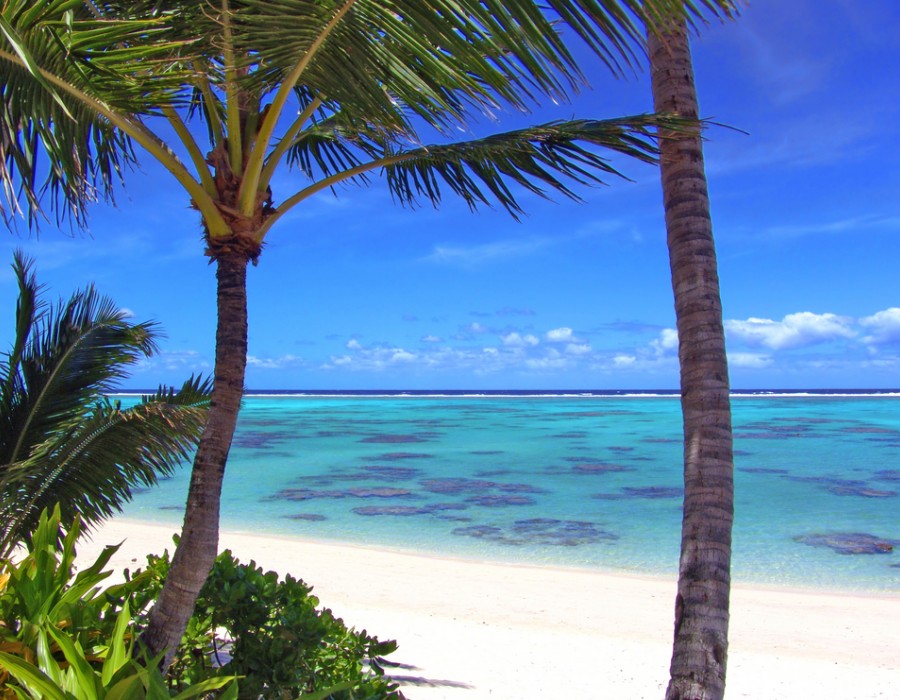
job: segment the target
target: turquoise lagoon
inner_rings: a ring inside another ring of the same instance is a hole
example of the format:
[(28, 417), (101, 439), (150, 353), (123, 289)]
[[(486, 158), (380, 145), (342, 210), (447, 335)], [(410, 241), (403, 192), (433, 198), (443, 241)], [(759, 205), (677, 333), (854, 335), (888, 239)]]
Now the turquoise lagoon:
[[(285, 393), (248, 396), (244, 401), (223, 491), (223, 528), (414, 551), (438, 555), (549, 566), (587, 567), (654, 575), (676, 574), (680, 536), (682, 467), (681, 416), (678, 396), (581, 394), (395, 394), (314, 395)], [(737, 582), (872, 591), (900, 591), (900, 395), (873, 395), (771, 394), (733, 397), (736, 499), (733, 570)], [(156, 488), (139, 493), (127, 508), (126, 517), (170, 524), (178, 530), (190, 474), (187, 467)]]

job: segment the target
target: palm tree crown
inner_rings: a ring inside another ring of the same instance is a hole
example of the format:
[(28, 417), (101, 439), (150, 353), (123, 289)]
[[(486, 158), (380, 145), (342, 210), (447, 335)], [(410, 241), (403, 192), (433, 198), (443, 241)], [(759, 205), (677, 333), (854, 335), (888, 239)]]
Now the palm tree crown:
[(161, 387), (153, 396), (144, 396), (139, 404), (126, 410), (106, 397), (131, 366), (154, 351), (158, 331), (153, 323), (131, 323), (114, 303), (89, 287), (52, 307), (44, 303), (29, 261), (17, 252), (14, 266), (20, 289), (16, 318), (16, 337), (0, 369), (0, 558), (32, 531), (42, 510), (60, 504), (63, 523), (70, 525), (78, 515), (88, 526), (120, 509), (135, 487), (155, 484), (159, 477), (169, 475), (193, 451), (204, 421), (209, 397), (209, 382), (191, 377), (178, 392)]

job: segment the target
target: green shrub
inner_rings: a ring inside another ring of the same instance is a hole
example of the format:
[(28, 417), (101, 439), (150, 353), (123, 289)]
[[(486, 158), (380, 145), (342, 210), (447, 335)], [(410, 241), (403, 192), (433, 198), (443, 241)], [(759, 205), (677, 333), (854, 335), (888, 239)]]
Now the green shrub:
[[(253, 562), (242, 564), (227, 550), (219, 556), (201, 593), (182, 645), (170, 671), (170, 676), (180, 684), (192, 683), (221, 674), (240, 676), (240, 698), (275, 698), (320, 697), (338, 700), (376, 700), (403, 697), (394, 683), (384, 676), (380, 658), (398, 648), (395, 641), (382, 642), (365, 632), (350, 629), (327, 608), (318, 609), (319, 602), (307, 584), (288, 575), (282, 579), (275, 572), (265, 572)], [(167, 553), (160, 557), (149, 557), (149, 568), (161, 584), (169, 565)]]
[(397, 685), (384, 676), (380, 658), (396, 650), (396, 641), (381, 642), (369, 634), (351, 629), (320, 604), (305, 582), (264, 571), (253, 562), (241, 564), (227, 551), (219, 556), (202, 593), (165, 682), (153, 663), (142, 658), (137, 640), (169, 567), (168, 553), (148, 557), (148, 568), (125, 576), (126, 582), (110, 586), (105, 583), (111, 572), (105, 569), (118, 547), (106, 547), (93, 564), (77, 572), (75, 544), (83, 529), (78, 517), (67, 531), (61, 526), (58, 507), (51, 513), (41, 512), (36, 530), (27, 542), (28, 552), (18, 563), (0, 559), (0, 699), (29, 697), (122, 700), (208, 695), (225, 686), (223, 698), (326, 700), (402, 700)]
[[(171, 695), (154, 663), (139, 664), (133, 657), (135, 642), (129, 602), (140, 591), (147, 591), (154, 585), (151, 572), (132, 578), (123, 584), (101, 587), (111, 572), (103, 570), (119, 547), (106, 547), (94, 563), (82, 571), (75, 573), (75, 543), (81, 533), (81, 521), (77, 517), (67, 532), (61, 528), (59, 507), (52, 512), (42, 511), (35, 531), (27, 542), (28, 553), (17, 563), (7, 560), (0, 561), (0, 697), (96, 700), (140, 700), (144, 698), (167, 698)], [(229, 689), (221, 698), (238, 697), (233, 678), (223, 675), (182, 689), (179, 697), (184, 699), (208, 694), (227, 685)]]

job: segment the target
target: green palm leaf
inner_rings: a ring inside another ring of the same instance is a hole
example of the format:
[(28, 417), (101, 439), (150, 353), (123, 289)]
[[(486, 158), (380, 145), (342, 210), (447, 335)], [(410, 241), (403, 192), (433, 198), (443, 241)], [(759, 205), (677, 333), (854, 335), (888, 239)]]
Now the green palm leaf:
[(211, 388), (209, 380), (191, 377), (179, 390), (163, 387), (128, 410), (105, 397), (133, 364), (155, 351), (155, 324), (131, 324), (111, 300), (100, 296), (91, 288), (77, 292), (68, 300), (50, 308), (42, 307), (30, 263), (18, 252), (14, 266), (22, 292), (17, 315), (17, 339), (3, 367), (0, 419), (0, 553), (4, 553), (35, 526), (40, 511), (60, 502), (63, 523), (70, 525), (79, 513), (87, 526), (119, 510), (135, 488), (153, 485), (190, 456), (204, 424)]

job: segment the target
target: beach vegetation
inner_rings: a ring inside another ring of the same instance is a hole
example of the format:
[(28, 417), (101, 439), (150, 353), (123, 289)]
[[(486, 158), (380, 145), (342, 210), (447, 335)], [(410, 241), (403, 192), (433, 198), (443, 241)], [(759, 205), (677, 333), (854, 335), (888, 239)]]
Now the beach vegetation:
[(205, 421), (211, 390), (210, 380), (190, 377), (178, 391), (162, 386), (153, 394), (143, 396), (137, 405), (127, 408), (108, 396), (135, 365), (155, 352), (160, 331), (154, 322), (133, 323), (127, 312), (89, 286), (54, 304), (45, 301), (30, 260), (17, 251), (13, 265), (19, 288), (14, 341), (0, 364), (0, 555), (6, 556), (35, 529), (41, 510), (59, 505), (61, 522), (69, 528), (78, 516), (86, 528), (122, 509), (135, 488), (152, 486), (192, 456)]
[(107, 546), (92, 564), (77, 566), (75, 546), (84, 529), (79, 518), (64, 526), (59, 507), (40, 514), (35, 531), (26, 540), (24, 557), (0, 561), (0, 698), (28, 697), (97, 699), (199, 697), (217, 690), (220, 698), (284, 698), (349, 700), (403, 698), (395, 683), (384, 674), (382, 657), (396, 650), (396, 641), (380, 641), (366, 632), (350, 629), (321, 604), (304, 581), (266, 572), (252, 562), (243, 565), (228, 552), (221, 553), (215, 565), (165, 679), (158, 668), (158, 659), (147, 659), (139, 637), (147, 622), (147, 613), (160, 590), (170, 564), (168, 553), (148, 557), (146, 568), (125, 573), (123, 582), (108, 584), (112, 572), (107, 567), (119, 546)]
[[(45, 193), (53, 210), (83, 221), (84, 206), (99, 195), (110, 196), (123, 166), (134, 160), (134, 145), (168, 169), (199, 213), (207, 255), (217, 268), (217, 324), (214, 398), (195, 458), (183, 535), (144, 637), (152, 650), (174, 654), (217, 553), (221, 485), (242, 396), (247, 358), (247, 266), (258, 261), (273, 225), (320, 192), (367, 183), (378, 174), (401, 205), (440, 204), (446, 194), (461, 198), (471, 209), (496, 203), (517, 217), (522, 211), (517, 194), (578, 198), (575, 189), (620, 174), (608, 158), (617, 155), (652, 163), (658, 155), (656, 127), (683, 124), (683, 119), (643, 115), (610, 119), (553, 122), (454, 143), (450, 137), (505, 108), (522, 113), (539, 99), (563, 100), (585, 79), (565, 40), (577, 34), (616, 75), (636, 68), (642, 59), (645, 28), (657, 29), (673, 18), (731, 15), (732, 0), (509, 0), (487, 3), (477, 0), (285, 0), (275, 3), (252, 0), (89, 2), (12, 0), (3, 4), (0, 56), (6, 115), (0, 124), (0, 142), (8, 153), (0, 168), (11, 212), (25, 207), (30, 222), (38, 222)], [(40, 168), (38, 153), (49, 153), (53, 168)]]
[[(242, 563), (227, 550), (219, 555), (199, 596), (185, 635), (170, 667), (171, 683), (179, 687), (214, 677), (233, 675), (240, 677), (239, 698), (312, 698), (317, 694), (337, 700), (360, 698), (382, 699), (403, 697), (396, 683), (384, 674), (385, 657), (398, 648), (394, 640), (382, 641), (366, 632), (349, 628), (312, 594), (312, 588), (302, 580), (264, 570), (254, 562)], [(142, 587), (142, 594), (155, 598), (171, 566), (167, 551), (162, 556), (149, 556), (147, 569), (135, 573), (139, 578), (151, 575), (152, 582)]]
[[(16, 561), (0, 559), (0, 698), (110, 700), (172, 697), (156, 665), (138, 657), (134, 630), (138, 620), (132, 615), (131, 598), (153, 583), (149, 572), (116, 585), (103, 585), (112, 573), (105, 568), (118, 547), (106, 547), (93, 563), (80, 569), (76, 567), (76, 542), (83, 532), (82, 521), (77, 517), (67, 526), (62, 525), (61, 510), (58, 506), (51, 511), (44, 510), (39, 514), (35, 529), (25, 541), (27, 553)], [(230, 687), (221, 698), (236, 697), (234, 678), (222, 675), (179, 689), (178, 698), (202, 697), (217, 689)]]

